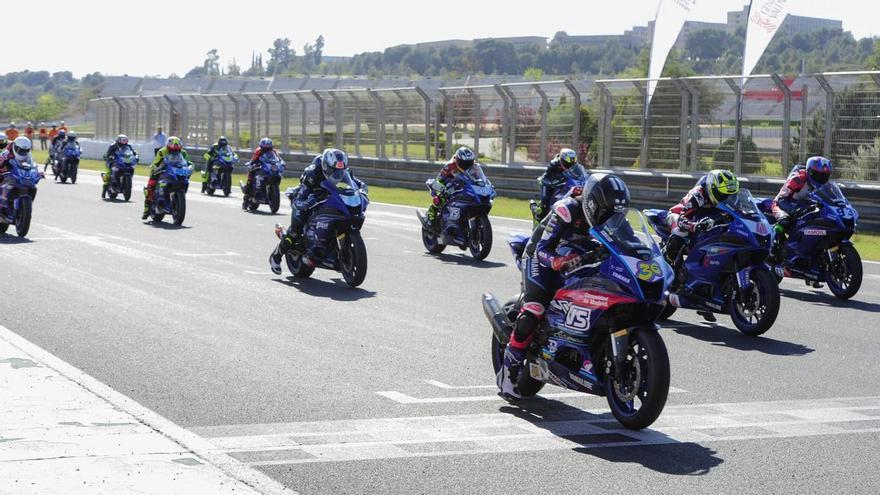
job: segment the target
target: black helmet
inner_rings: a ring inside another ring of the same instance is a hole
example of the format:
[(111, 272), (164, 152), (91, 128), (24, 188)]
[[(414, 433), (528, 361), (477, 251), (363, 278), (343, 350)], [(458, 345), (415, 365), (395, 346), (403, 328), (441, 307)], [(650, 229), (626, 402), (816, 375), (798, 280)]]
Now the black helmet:
[(606, 221), (616, 212), (625, 211), (630, 205), (630, 193), (625, 183), (618, 176), (611, 174), (592, 174), (585, 184), (581, 198), (583, 211), (586, 218), (591, 227), (599, 226)]
[(228, 145), (228, 141), (226, 137), (224, 136), (220, 136), (217, 142), (218, 147), (225, 147)]

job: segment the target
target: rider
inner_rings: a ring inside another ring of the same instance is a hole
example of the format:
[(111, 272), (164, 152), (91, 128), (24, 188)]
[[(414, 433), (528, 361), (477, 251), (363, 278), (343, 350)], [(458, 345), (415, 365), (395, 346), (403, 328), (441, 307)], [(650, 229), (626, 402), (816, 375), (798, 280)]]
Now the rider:
[(155, 190), (158, 180), (165, 168), (164, 161), (166, 157), (180, 155), (186, 163), (190, 163), (187, 152), (183, 148), (181, 139), (175, 136), (168, 137), (168, 139), (165, 146), (158, 151), (152, 165), (145, 195), (144, 208), (142, 216), (142, 220), (146, 220), (149, 216), (151, 206)]
[(805, 165), (797, 165), (793, 168), (784, 184), (775, 198), (773, 204), (773, 214), (777, 221), (775, 229), (777, 234), (777, 245), (784, 246), (787, 235), (792, 225), (796, 223), (797, 219), (803, 212), (802, 207), (806, 206), (810, 193), (828, 183), (833, 170), (831, 160), (821, 156), (816, 156), (808, 159)]
[(7, 149), (8, 148), (10, 148), (9, 143), (10, 145), (8, 138), (2, 133), (0, 133), (0, 152)]
[(105, 187), (110, 184), (111, 176), (111, 169), (116, 159), (117, 153), (122, 152), (123, 154), (126, 150), (130, 150), (134, 155), (136, 159), (138, 155), (136, 151), (129, 143), (128, 137), (124, 134), (119, 134), (114, 142), (108, 148), (103, 157), (105, 162), (106, 172), (103, 178), (103, 182)]
[[(317, 204), (323, 194), (321, 184), (327, 177), (340, 180), (348, 170), (352, 179), (359, 188), (363, 190), (364, 184), (349, 171), (349, 162), (347, 154), (341, 150), (333, 148), (327, 148), (322, 154), (315, 157), (310, 165), (306, 168), (301, 176), (301, 183), (292, 199), (293, 207), (290, 226), (271, 255), (269, 260), (271, 270), (276, 274), (281, 274), (281, 267), (280, 263), (283, 256), (296, 246), (301, 240), (304, 226), (308, 219), (312, 207)], [(307, 252), (302, 258), (307, 265), (313, 266), (314, 262)]]
[(536, 213), (537, 218), (543, 218), (546, 214), (552, 204), (555, 188), (552, 186), (563, 178), (563, 174), (573, 167), (577, 166), (578, 162), (577, 154), (574, 150), (567, 148), (563, 148), (549, 163), (544, 174), (539, 179), (541, 186), (541, 199), (539, 209)]
[(229, 150), (228, 139), (224, 136), (220, 136), (216, 144), (211, 147), (203, 156), (206, 163), (206, 167), (202, 179), (202, 192), (205, 192), (213, 170), (214, 162), (221, 152), (228, 152)]
[[(31, 160), (32, 142), (27, 138), (22, 136), (15, 139), (10, 147), (0, 150), (0, 175), (5, 174), (10, 171), (10, 166), (9, 161), (14, 159), (20, 163)], [(11, 189), (10, 184), (14, 179), (7, 174), (0, 183), (0, 212), (4, 213), (7, 208), (8, 196)]]
[(63, 144), (67, 137), (67, 129), (60, 129), (56, 135), (52, 138), (49, 150), (49, 156), (51, 160), (55, 159), (57, 152), (59, 152), (61, 148), (61, 144)]
[(739, 181), (733, 173), (727, 170), (712, 170), (698, 180), (697, 184), (684, 196), (680, 203), (670, 208), (666, 221), (673, 234), (669, 237), (664, 253), (668, 262), (672, 265), (676, 262), (682, 249), (691, 240), (691, 235), (698, 230), (710, 228), (714, 225), (714, 221), (707, 216), (722, 202), (739, 191)]
[(520, 394), (516, 386), (527, 349), (553, 295), (563, 282), (560, 273), (577, 267), (586, 259), (593, 260), (602, 255), (603, 249), (600, 243), (591, 237), (588, 229), (602, 224), (616, 212), (625, 211), (630, 205), (630, 193), (625, 183), (615, 174), (595, 174), (590, 177), (583, 188), (573, 188), (569, 196), (552, 205), (551, 212), (534, 232), (523, 259), (523, 273), (524, 287), (522, 308), (514, 324), (514, 328), (504, 354), (504, 364), (497, 376), (497, 383), (505, 397), (519, 398)]
[(473, 151), (467, 147), (460, 147), (449, 161), (444, 165), (431, 187), (432, 191), (432, 203), (428, 209), (427, 214), (427, 219), (435, 229), (438, 227), (439, 213), (446, 201), (447, 197), (447, 188), (450, 184), (452, 179), (460, 173), (465, 172), (475, 165), (476, 156)]
[(261, 167), (260, 160), (262, 156), (268, 153), (273, 153), (277, 155), (272, 141), (269, 137), (265, 137), (260, 140), (258, 147), (255, 150), (249, 162), (244, 165), (248, 167), (247, 182), (244, 191), (244, 196), (242, 204), (242, 209), (247, 209), (250, 202), (250, 198), (253, 194), (253, 184), (256, 173)]

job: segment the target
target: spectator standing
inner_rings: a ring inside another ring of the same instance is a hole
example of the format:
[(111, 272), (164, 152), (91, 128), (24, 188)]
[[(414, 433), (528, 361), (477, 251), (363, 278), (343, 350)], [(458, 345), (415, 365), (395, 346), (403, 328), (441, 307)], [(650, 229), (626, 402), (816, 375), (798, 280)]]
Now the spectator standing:
[(32, 142), (34, 141), (34, 134), (35, 130), (33, 126), (32, 122), (28, 122), (24, 132), (26, 137)]
[(159, 150), (166, 146), (167, 136), (162, 132), (162, 128), (158, 126), (156, 134), (152, 138), (152, 144), (154, 151), (154, 157), (158, 152)]
[(59, 131), (62, 130), (64, 130), (66, 134), (69, 130), (64, 121), (63, 120), (60, 122), (60, 126)]
[(19, 136), (19, 132), (14, 122), (11, 122), (5, 131), (8, 141), (12, 142)]
[(48, 139), (53, 140), (58, 133), (58, 129), (56, 124), (53, 123), (51, 126), (51, 129), (48, 134)]
[(47, 142), (49, 133), (46, 127), (45, 123), (40, 123), (40, 127), (38, 133), (39, 138), (40, 142), (41, 150), (47, 150)]

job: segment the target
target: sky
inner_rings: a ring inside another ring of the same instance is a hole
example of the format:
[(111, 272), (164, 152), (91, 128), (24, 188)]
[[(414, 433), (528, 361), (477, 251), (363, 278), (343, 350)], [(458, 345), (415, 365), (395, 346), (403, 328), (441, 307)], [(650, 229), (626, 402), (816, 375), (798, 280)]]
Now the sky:
[[(645, 25), (656, 16), (658, 0), (614, 0), (610, 2), (595, 0), (553, 0), (532, 3), (504, 1), (448, 0), (424, 3), (418, 0), (325, 1), (263, 1), (256, 3), (216, 0), (210, 3), (155, 0), (148, 2), (78, 0), (64, 8), (63, 15), (33, 15), (39, 26), (39, 35), (31, 22), (7, 22), (5, 28), (7, 40), (33, 40), (24, 57), (7, 54), (0, 72), (26, 70), (71, 71), (78, 77), (95, 71), (113, 75), (183, 75), (194, 66), (203, 64), (207, 50), (218, 48), (222, 67), (234, 57), (242, 68), (249, 66), (253, 51), (266, 52), (276, 38), (291, 38), (291, 46), (300, 54), (305, 43), (313, 43), (319, 34), (325, 36), (325, 55), (347, 56), (366, 51), (380, 51), (389, 46), (427, 41), (532, 35), (551, 37), (559, 30), (572, 35), (597, 34), (619, 34), (635, 25)], [(857, 38), (880, 35), (880, 4), (875, 0), (794, 0), (793, 14), (839, 19)], [(745, 4), (744, 0), (698, 0), (698, 20), (725, 22), (728, 10), (740, 10)], [(44, 33), (61, 33), (55, 38)], [(440, 11), (428, 11), (426, 4)]]

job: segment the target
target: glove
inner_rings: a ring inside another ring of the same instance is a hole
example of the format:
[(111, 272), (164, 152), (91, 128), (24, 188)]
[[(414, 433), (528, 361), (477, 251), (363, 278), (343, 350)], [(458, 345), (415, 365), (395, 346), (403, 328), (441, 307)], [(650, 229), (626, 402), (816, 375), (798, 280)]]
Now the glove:
[(446, 187), (442, 182), (438, 181), (434, 181), (431, 185), (431, 189), (437, 194), (441, 194), (445, 191)]
[(704, 218), (698, 222), (695, 226), (695, 232), (702, 232), (707, 231), (711, 229), (715, 226), (715, 221), (711, 218)]
[(551, 268), (555, 271), (559, 272), (565, 270), (571, 269), (571, 268), (580, 264), (583, 258), (577, 254), (570, 254), (565, 256), (558, 256), (553, 258), (551, 264)]

